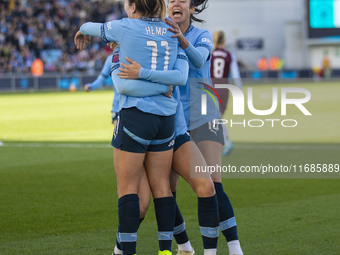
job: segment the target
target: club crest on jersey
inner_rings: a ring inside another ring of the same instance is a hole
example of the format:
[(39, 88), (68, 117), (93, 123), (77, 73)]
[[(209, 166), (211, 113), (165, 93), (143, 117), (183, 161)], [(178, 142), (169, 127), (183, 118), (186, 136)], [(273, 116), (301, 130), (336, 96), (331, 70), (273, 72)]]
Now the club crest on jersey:
[(112, 63), (116, 63), (119, 62), (119, 53), (114, 53), (112, 57)]

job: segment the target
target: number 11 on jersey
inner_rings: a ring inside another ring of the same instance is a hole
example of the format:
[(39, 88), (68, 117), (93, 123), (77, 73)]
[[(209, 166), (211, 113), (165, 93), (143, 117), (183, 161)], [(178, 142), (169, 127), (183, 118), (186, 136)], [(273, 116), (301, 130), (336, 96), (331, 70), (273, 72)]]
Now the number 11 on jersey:
[[(158, 45), (156, 41), (147, 41), (147, 46), (152, 47), (151, 67), (151, 70), (156, 70), (157, 66), (158, 49)], [(164, 67), (165, 72), (167, 70), (168, 70), (169, 65), (170, 53), (170, 49), (169, 45), (167, 41), (161, 41), (161, 47), (165, 47)]]

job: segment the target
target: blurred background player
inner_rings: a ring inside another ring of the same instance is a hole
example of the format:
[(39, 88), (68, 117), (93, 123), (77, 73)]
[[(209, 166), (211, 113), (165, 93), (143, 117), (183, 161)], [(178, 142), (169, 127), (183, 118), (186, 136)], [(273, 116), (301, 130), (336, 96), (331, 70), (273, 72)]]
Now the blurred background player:
[(40, 58), (40, 54), (38, 51), (37, 56), (37, 57), (33, 62), (31, 68), (31, 72), (33, 76), (42, 76), (44, 72), (44, 66), (43, 62)]
[[(118, 59), (119, 61), (119, 56), (118, 52), (115, 52), (107, 57), (103, 67), (99, 75), (94, 82), (85, 85), (84, 87), (85, 91), (89, 92), (93, 90), (95, 90), (103, 86), (108, 77), (110, 77), (111, 67), (112, 62), (116, 60), (113, 60), (113, 57)], [(113, 85), (114, 95), (113, 99), (111, 112), (112, 116), (112, 124), (115, 124), (118, 116), (118, 110), (119, 106), (118, 101), (119, 96), (117, 91), (115, 88), (114, 83)]]
[[(213, 50), (211, 58), (211, 77), (219, 79), (224, 78), (228, 79), (232, 77), (232, 82), (237, 86), (242, 89), (242, 83), (238, 66), (236, 56), (231, 52), (225, 49), (225, 45), (226, 41), (225, 35), (223, 31), (218, 31), (213, 33)], [(223, 151), (222, 153), (224, 157), (230, 153), (234, 146), (230, 140), (228, 134), (228, 130), (226, 126), (227, 125), (223, 125), (224, 142)], [(220, 108), (220, 113), (222, 118), (226, 110), (228, 101), (229, 93), (229, 89), (216, 89), (220, 97), (222, 102), (222, 106)]]
[(328, 56), (328, 51), (325, 51), (322, 62), (322, 73), (324, 78), (326, 79), (330, 79), (332, 74), (331, 64), (330, 60)]

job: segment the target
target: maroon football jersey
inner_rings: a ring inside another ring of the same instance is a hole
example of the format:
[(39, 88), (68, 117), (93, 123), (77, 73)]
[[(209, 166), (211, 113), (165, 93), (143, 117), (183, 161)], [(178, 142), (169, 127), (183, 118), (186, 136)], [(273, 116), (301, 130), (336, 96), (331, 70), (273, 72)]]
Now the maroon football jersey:
[[(231, 53), (222, 48), (217, 48), (217, 49), (213, 51), (211, 61), (211, 77), (214, 78), (229, 78), (230, 68), (232, 60)], [(216, 89), (216, 90), (220, 97), (222, 102), (222, 107), (221, 105), (220, 110), (221, 116), (222, 116), (226, 109), (228, 100), (229, 93), (229, 89)]]
[(217, 48), (217, 49), (213, 51), (211, 61), (211, 77), (214, 78), (228, 78), (229, 76), (230, 71), (230, 67), (232, 60), (231, 53), (226, 50), (222, 48)]

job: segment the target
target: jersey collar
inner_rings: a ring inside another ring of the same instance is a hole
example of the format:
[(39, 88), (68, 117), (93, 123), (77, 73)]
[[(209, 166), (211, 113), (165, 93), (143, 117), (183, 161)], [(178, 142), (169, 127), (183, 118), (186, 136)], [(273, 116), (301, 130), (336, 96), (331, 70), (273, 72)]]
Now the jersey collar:
[(187, 36), (194, 28), (194, 26), (192, 25), (190, 25), (187, 30), (184, 34), (184, 36)]
[(143, 16), (139, 18), (144, 21), (155, 22), (160, 22), (163, 20), (159, 17), (148, 17), (150, 18), (146, 17)]

